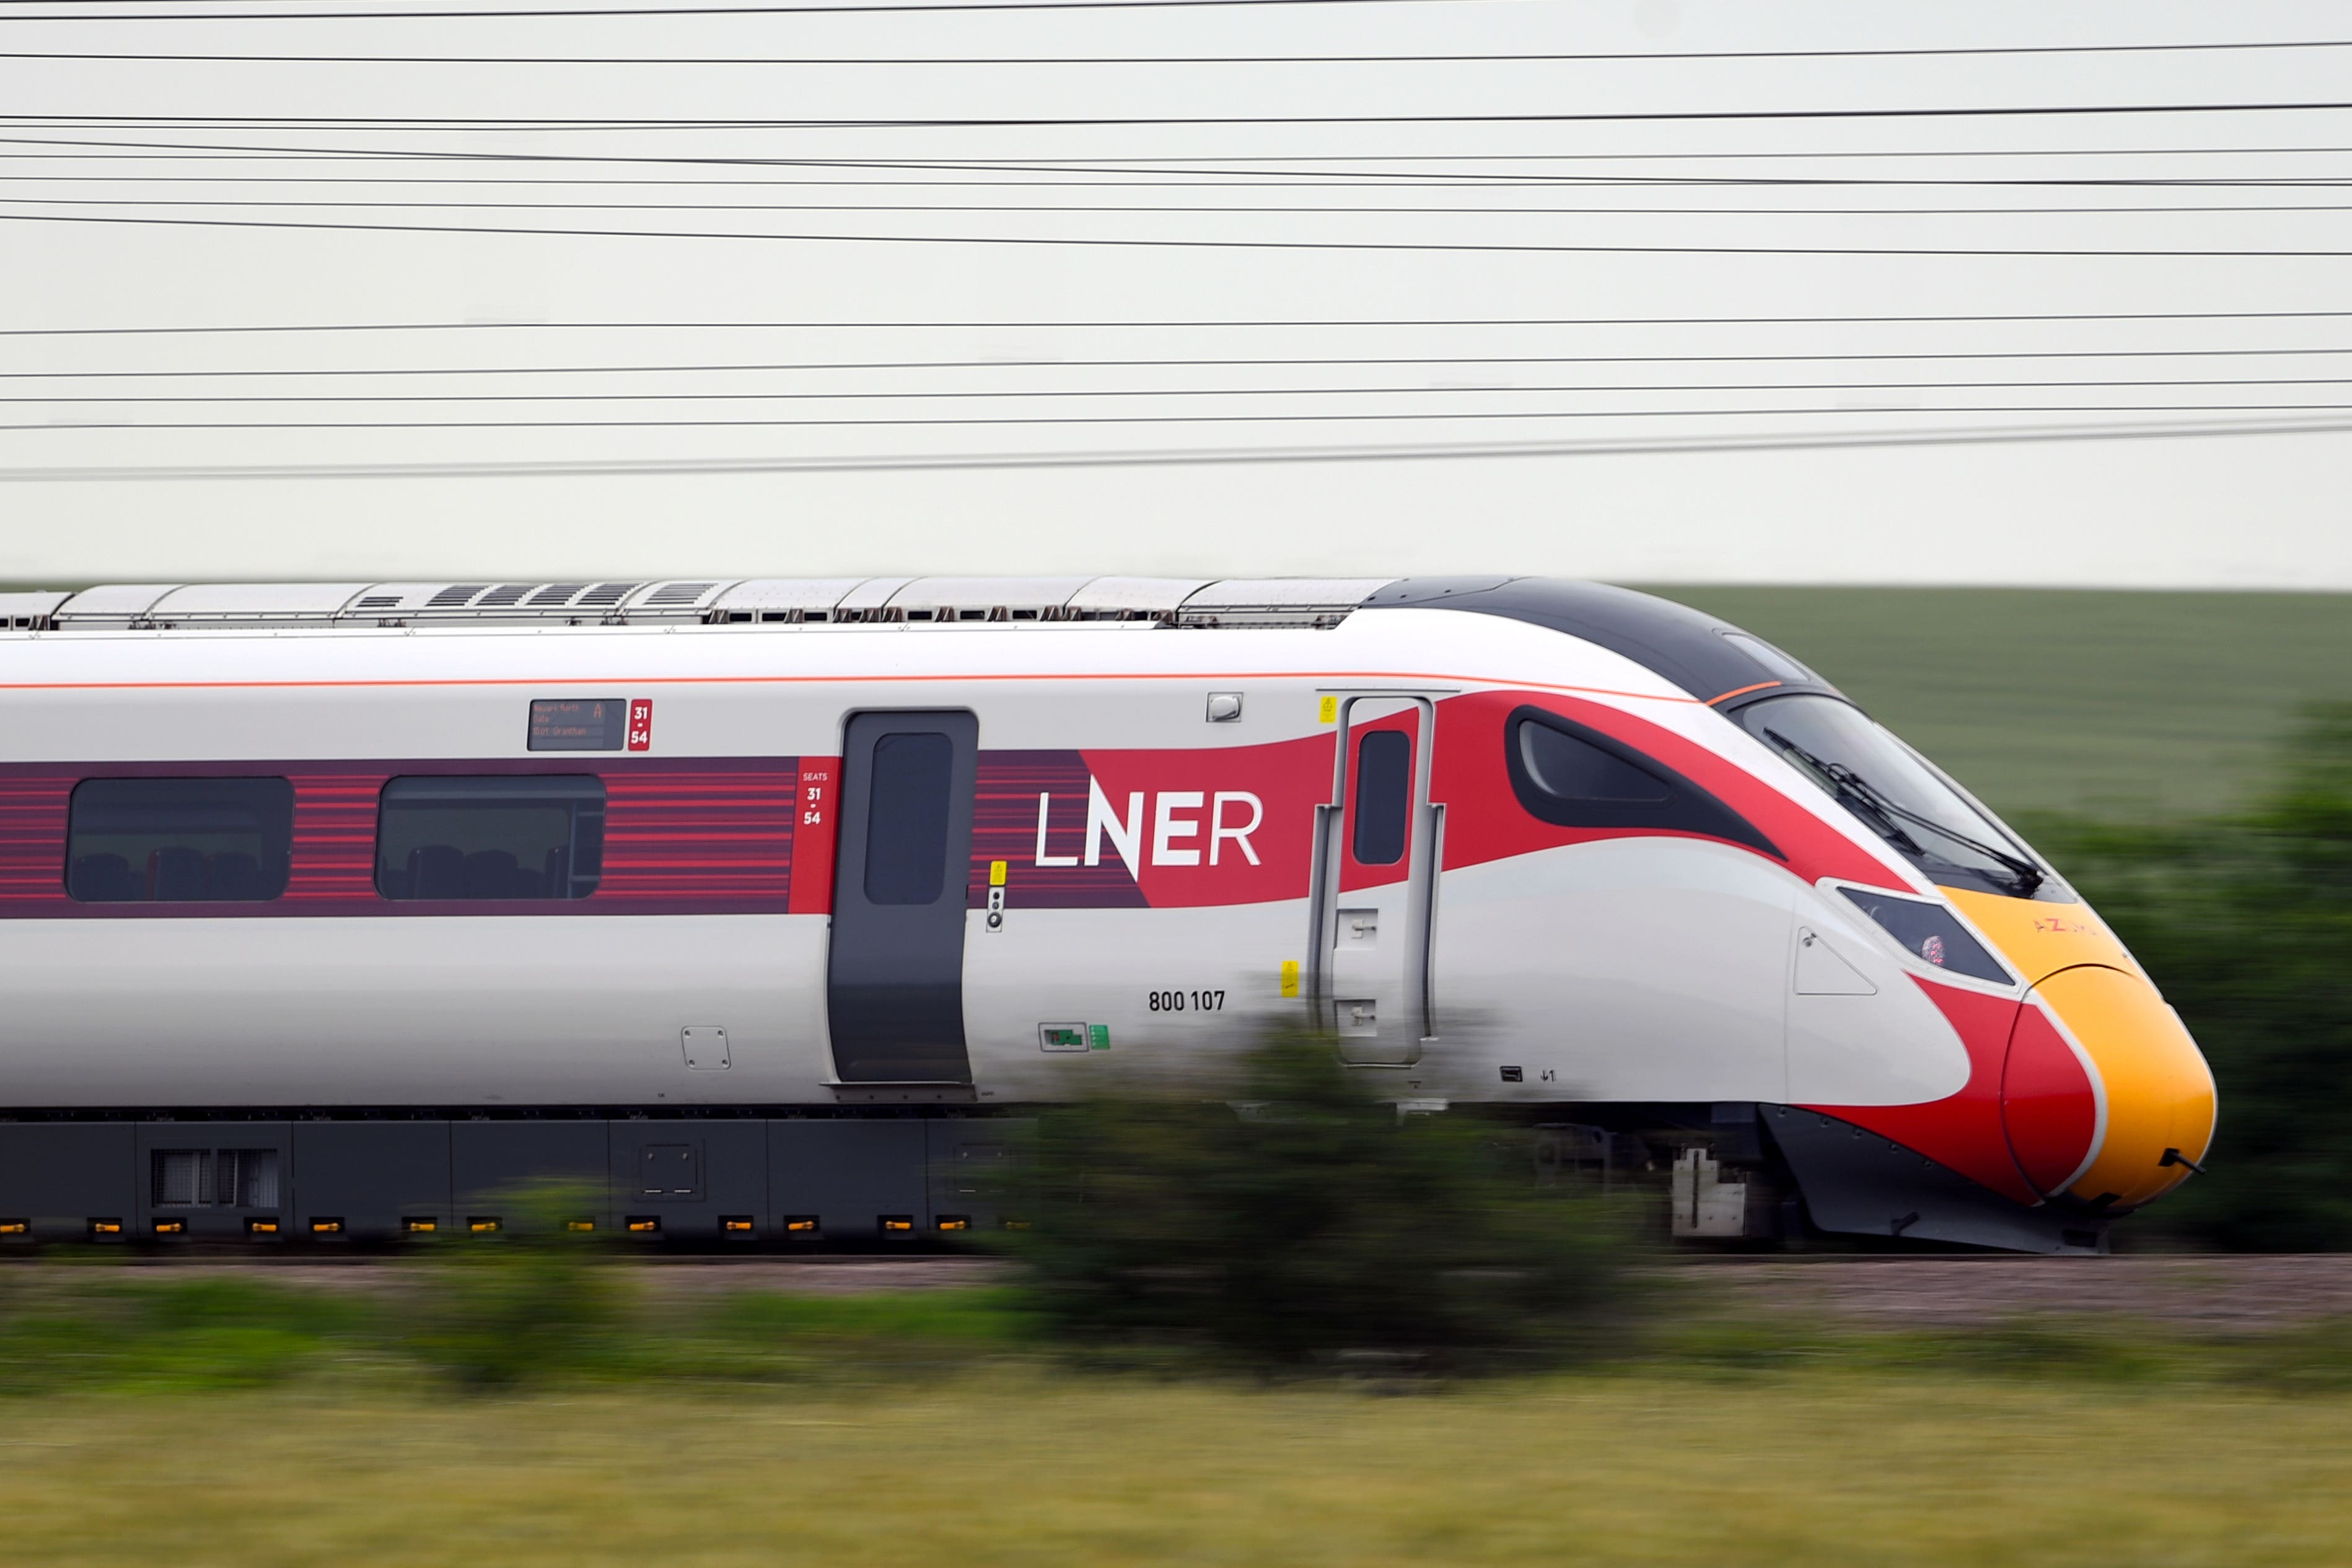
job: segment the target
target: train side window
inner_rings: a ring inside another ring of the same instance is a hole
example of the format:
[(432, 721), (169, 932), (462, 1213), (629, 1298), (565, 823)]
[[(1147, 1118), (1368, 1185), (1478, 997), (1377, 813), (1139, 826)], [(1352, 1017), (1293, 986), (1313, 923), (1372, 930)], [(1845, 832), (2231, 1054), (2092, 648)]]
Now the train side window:
[(293, 786), (284, 778), (87, 779), (75, 788), (69, 804), (65, 881), (68, 895), (80, 902), (264, 902), (282, 895), (289, 879), (293, 810)]
[(877, 905), (929, 905), (938, 902), (943, 890), (953, 770), (953, 747), (949, 735), (932, 732), (887, 734), (877, 738), (872, 753), (864, 878), (866, 898)]
[(601, 779), (593, 775), (403, 776), (387, 781), (380, 798), (375, 885), (384, 898), (398, 900), (556, 900), (587, 898), (602, 879), (607, 793)]
[(1582, 737), (1542, 722), (1524, 721), (1517, 726), (1520, 758), (1531, 781), (1549, 798), (1563, 801), (1664, 804), (1672, 796), (1672, 787), (1640, 765), (1620, 757)]
[(1505, 726), (1506, 764), (1519, 805), (1538, 820), (1557, 825), (1594, 829), (1650, 830), (1701, 834), (1744, 844), (1777, 858), (1786, 858), (1762, 832), (1709, 790), (1664, 764), (1605, 734), (1556, 714), (1530, 706), (1517, 710)]
[(1412, 737), (1401, 730), (1369, 730), (1359, 740), (1356, 762), (1356, 797), (1352, 821), (1352, 854), (1357, 863), (1369, 866), (1395, 864), (1404, 857), (1410, 821), (1412, 779)]

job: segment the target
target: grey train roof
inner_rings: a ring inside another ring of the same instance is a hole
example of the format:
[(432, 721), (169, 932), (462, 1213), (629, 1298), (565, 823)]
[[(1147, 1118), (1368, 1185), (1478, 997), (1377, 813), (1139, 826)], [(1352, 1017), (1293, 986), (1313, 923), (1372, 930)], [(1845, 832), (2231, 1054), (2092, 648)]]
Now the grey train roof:
[(1573, 635), (1623, 654), (1703, 700), (1720, 703), (1751, 693), (1832, 689), (1793, 658), (1727, 623), (1672, 601), (1593, 582), (1500, 575), (1450, 578), (1284, 578), (1211, 580), (1143, 577), (970, 577), (530, 581), (103, 585), (80, 591), (0, 593), (0, 628), (23, 631), (251, 629), (487, 624), (610, 625), (681, 624), (788, 626), (833, 623), (1142, 621), (1177, 627), (1329, 627), (1360, 611), (1433, 607), (1507, 617)]

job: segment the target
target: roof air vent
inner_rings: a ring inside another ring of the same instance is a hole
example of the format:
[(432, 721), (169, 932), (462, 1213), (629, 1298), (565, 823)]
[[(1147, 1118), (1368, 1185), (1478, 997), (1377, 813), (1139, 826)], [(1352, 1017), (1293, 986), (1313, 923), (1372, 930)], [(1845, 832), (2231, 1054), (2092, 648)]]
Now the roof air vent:
[(427, 608), (453, 608), (464, 606), (477, 594), (485, 591), (488, 585), (454, 585), (435, 593), (428, 602)]
[(579, 608), (615, 606), (630, 592), (641, 584), (635, 582), (603, 582), (595, 585), (580, 596)]
[(526, 603), (529, 607), (560, 606), (566, 603), (575, 595), (584, 591), (589, 585), (583, 583), (560, 583), (547, 586), (530, 597)]
[(644, 602), (648, 606), (668, 606), (691, 605), (703, 594), (719, 585), (716, 581), (688, 582), (667, 583), (655, 590)]

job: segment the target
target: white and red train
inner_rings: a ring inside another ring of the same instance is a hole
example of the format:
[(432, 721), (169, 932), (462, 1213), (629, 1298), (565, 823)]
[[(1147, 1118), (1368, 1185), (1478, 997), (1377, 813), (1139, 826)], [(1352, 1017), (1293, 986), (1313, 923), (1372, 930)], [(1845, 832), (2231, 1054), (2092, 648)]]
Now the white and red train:
[(859, 1239), (999, 1222), (977, 1169), (1014, 1143), (1022, 1110), (1070, 1095), (1131, 1058), (1172, 1062), (1228, 1047), (1267, 1016), (1310, 1009), (1384, 1098), (1495, 1107), (1559, 1125), (1565, 1158), (1634, 1147), (1673, 1167), (1678, 1230), (1757, 1236), (1780, 1226), (2046, 1250), (2099, 1249), (2111, 1219), (2165, 1193), (2204, 1158), (2216, 1105), (2206, 1063), (2137, 962), (2051, 868), (1952, 781), (1782, 652), (1684, 606), (1591, 583), (1496, 578), (1395, 580), (953, 580), (141, 586), (0, 598), (0, 1236), (364, 1235), (506, 1225), (497, 1195), (525, 1175), (570, 1175), (604, 1197), (580, 1222), (681, 1237)]

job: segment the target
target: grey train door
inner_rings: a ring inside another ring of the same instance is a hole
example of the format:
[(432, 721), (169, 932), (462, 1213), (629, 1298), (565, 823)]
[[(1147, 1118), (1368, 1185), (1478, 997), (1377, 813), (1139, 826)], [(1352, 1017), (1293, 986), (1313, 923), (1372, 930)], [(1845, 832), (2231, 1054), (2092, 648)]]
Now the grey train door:
[(828, 970), (828, 1011), (836, 1076), (844, 1082), (966, 1083), (971, 1079), (962, 1018), (962, 962), (976, 769), (977, 718), (971, 712), (930, 710), (855, 714), (847, 723), (843, 756), (843, 789)]

